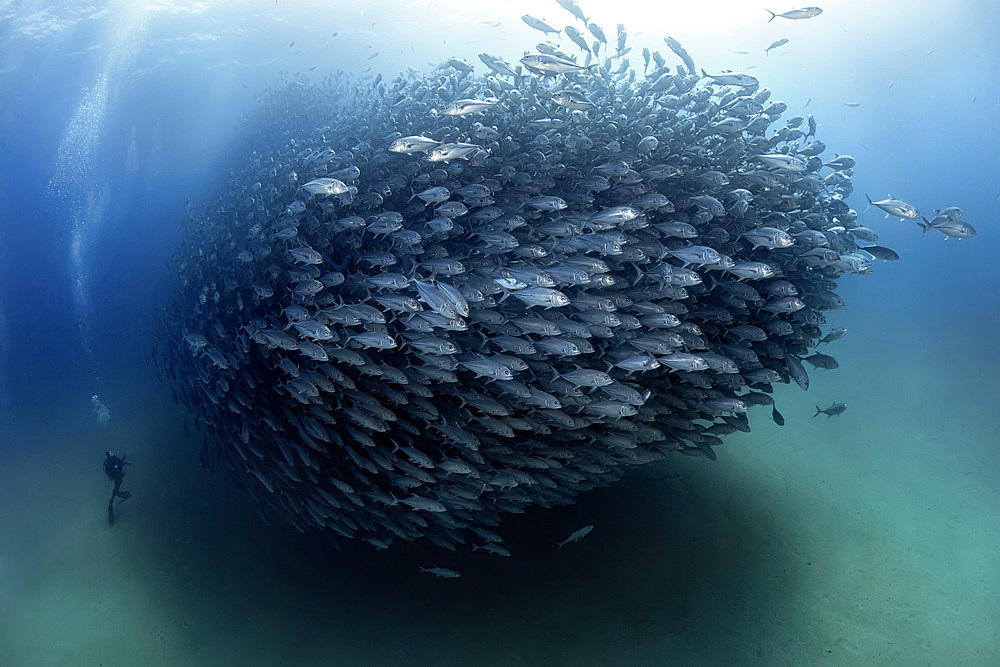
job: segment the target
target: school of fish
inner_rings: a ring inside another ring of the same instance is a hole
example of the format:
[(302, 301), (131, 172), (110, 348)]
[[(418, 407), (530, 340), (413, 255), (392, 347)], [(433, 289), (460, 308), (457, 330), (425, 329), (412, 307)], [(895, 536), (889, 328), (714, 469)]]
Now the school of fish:
[[(847, 204), (855, 160), (844, 154), (824, 161), (813, 117), (779, 120), (787, 107), (748, 73), (699, 74), (680, 42), (664, 39), (681, 63), (645, 49), (641, 71), (625, 57), (627, 33), (620, 25), (618, 52), (598, 57), (604, 31), (589, 29), (598, 40), (590, 47), (576, 30), (565, 29), (583, 58), (546, 42), (514, 64), (484, 53), (476, 65), (454, 57), (427, 74), (413, 69), (393, 80), (362, 83), (345, 73), (314, 84), (294, 81), (267, 91), (255, 122), (253, 151), (212, 205), (188, 217), (181, 247), (171, 265), (175, 278), (158, 362), (204, 434), (203, 464), (226, 469), (242, 487), (297, 526), (384, 547), (421, 537), (449, 550), (463, 544), (508, 556), (495, 529), (503, 514), (570, 503), (579, 493), (617, 481), (627, 469), (676, 454), (712, 457), (729, 432), (749, 430), (748, 408), (761, 404), (781, 424), (771, 393), (775, 382), (810, 386), (804, 362), (835, 369), (836, 360), (811, 348), (844, 336), (843, 328), (824, 333), (827, 312), (846, 305), (836, 291), (842, 277), (872, 272), (874, 261), (899, 259)], [(914, 213), (889, 200), (872, 204), (911, 220)], [(958, 219), (947, 214), (927, 224), (945, 232)]]

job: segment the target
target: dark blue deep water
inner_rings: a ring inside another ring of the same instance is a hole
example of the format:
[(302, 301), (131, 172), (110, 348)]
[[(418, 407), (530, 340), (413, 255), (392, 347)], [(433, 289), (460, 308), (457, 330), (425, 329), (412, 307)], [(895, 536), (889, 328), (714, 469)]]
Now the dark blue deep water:
[[(295, 531), (199, 461), (200, 438), (157, 375), (149, 354), (167, 328), (166, 305), (177, 281), (167, 264), (180, 247), (185, 213), (212, 202), (253, 150), (264, 92), (283, 81), (317, 82), (341, 70), (364, 82), (460, 57), (477, 66), (484, 50), (514, 63), (544, 37), (519, 19), (526, 12), (557, 26), (582, 25), (553, 0), (500, 2), (114, 2), (0, 2), (0, 665), (649, 665), (668, 664), (993, 665), (1000, 654), (1000, 418), (997, 406), (1000, 312), (1000, 77), (1000, 6), (988, 0), (963, 0), (925, 8), (913, 2), (830, 0), (812, 20), (772, 20), (758, 5), (739, 2), (664, 3), (579, 1), (614, 43), (615, 24), (624, 23), (639, 72), (643, 45), (677, 61), (662, 40), (670, 34), (709, 72), (748, 71), (789, 106), (783, 117), (814, 114), (827, 159), (844, 152), (857, 158), (849, 204), (902, 260), (875, 263), (873, 275), (847, 275), (837, 288), (848, 307), (826, 314), (830, 326), (847, 326), (850, 335), (830, 347), (841, 368), (813, 373), (810, 390), (778, 384), (775, 393), (787, 424), (779, 429), (761, 408), (751, 410), (751, 432), (728, 435), (716, 461), (676, 455), (630, 472), (618, 484), (586, 494), (574, 505), (508, 517), (499, 529), (512, 556), (442, 550), (420, 542), (378, 552), (354, 542), (333, 550), (320, 535)], [(864, 207), (866, 195), (904, 199), (926, 213), (957, 205), (979, 234), (959, 241)], [(112, 529), (106, 522), (107, 482), (100, 463), (106, 449), (128, 453), (130, 498)], [(557, 550), (553, 544), (583, 524), (596, 527), (581, 543)], [(417, 566), (459, 569), (460, 579), (433, 580)], [(813, 418), (814, 406), (848, 402), (843, 415)], [(93, 395), (110, 415), (101, 420)]]

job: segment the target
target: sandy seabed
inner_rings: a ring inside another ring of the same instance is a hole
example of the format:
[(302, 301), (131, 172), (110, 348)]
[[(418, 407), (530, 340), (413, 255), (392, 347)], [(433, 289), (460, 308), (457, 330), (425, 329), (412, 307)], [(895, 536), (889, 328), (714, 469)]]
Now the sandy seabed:
[[(995, 665), (1000, 651), (1000, 416), (996, 399), (997, 355), (968, 355), (988, 334), (967, 331), (946, 356), (886, 320), (851, 323), (849, 310), (837, 323), (852, 326), (852, 335), (829, 349), (842, 361), (839, 371), (815, 371), (809, 393), (782, 386), (775, 392), (788, 425), (776, 427), (767, 408), (752, 408), (753, 433), (730, 436), (715, 462), (677, 455), (633, 472), (614, 487), (587, 494), (575, 506), (509, 517), (500, 529), (513, 556), (443, 551), (417, 543), (378, 553), (355, 543), (334, 551), (322, 539), (261, 518), (252, 502), (221, 475), (199, 468), (197, 434), (184, 438), (181, 410), (145, 368), (104, 396), (114, 415), (106, 429), (93, 423), (87, 390), (67, 382), (35, 409), (6, 415), (0, 427), (0, 665), (734, 665)], [(104, 449), (124, 450), (132, 463), (124, 487), (134, 495), (118, 507), (118, 524), (108, 527), (105, 508), (112, 487), (100, 469)], [(557, 550), (554, 543), (586, 523), (596, 527), (582, 542)], [(435, 580), (417, 567), (445, 566), (463, 572), (458, 580)], [(847, 401), (848, 411), (833, 419), (811, 413), (833, 401)]]

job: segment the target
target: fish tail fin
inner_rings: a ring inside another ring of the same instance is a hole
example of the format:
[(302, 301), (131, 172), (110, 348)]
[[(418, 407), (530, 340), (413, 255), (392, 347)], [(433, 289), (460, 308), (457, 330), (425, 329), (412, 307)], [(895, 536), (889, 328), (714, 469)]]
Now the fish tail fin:
[(874, 202), (872, 200), (869, 195), (866, 194), (867, 204), (863, 212), (866, 212)]
[(705, 71), (703, 67), (701, 70), (704, 77), (708, 78), (711, 75), (708, 75), (706, 71)]
[(635, 281), (631, 283), (631, 287), (635, 286), (641, 282), (643, 277), (643, 273), (639, 267), (637, 263), (633, 263), (632, 265), (636, 272), (636, 277)]
[(925, 235), (929, 232), (932, 227), (931, 223), (925, 218), (927, 217), (922, 217), (923, 223), (918, 221), (917, 223), (923, 230), (923, 235)]
[(819, 415), (822, 411), (818, 405), (816, 407), (816, 413), (812, 416), (814, 417)]
[(769, 22), (773, 21), (777, 16), (777, 14), (765, 8), (765, 12), (766, 10), (770, 15), (771, 13), (771, 18), (767, 21)]

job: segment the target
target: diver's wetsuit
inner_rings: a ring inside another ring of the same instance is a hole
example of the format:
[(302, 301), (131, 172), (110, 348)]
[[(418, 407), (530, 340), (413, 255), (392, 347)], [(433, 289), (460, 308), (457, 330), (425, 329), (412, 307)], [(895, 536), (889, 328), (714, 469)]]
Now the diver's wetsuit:
[(114, 524), (114, 516), (113, 509), (115, 497), (118, 497), (124, 500), (130, 497), (130, 492), (120, 491), (120, 487), (124, 479), (126, 461), (125, 456), (118, 457), (111, 452), (106, 452), (104, 463), (104, 470), (106, 474), (114, 483), (114, 489), (111, 496), (108, 507), (108, 518), (110, 526)]

